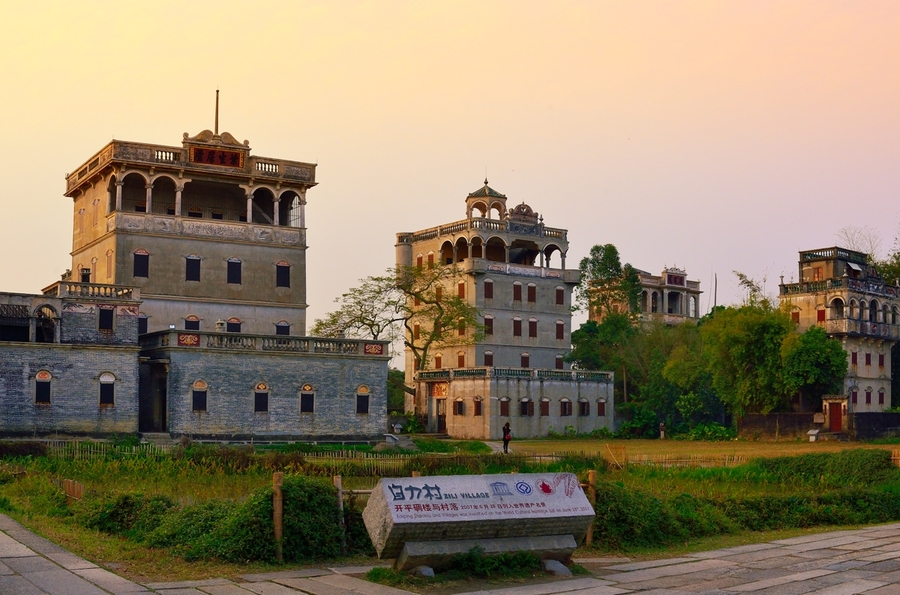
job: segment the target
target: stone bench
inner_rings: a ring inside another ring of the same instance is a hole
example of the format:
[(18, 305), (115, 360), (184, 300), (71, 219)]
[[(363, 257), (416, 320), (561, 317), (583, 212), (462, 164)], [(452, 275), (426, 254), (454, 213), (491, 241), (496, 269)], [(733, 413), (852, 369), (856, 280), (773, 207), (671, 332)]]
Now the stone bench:
[(442, 476), (382, 479), (372, 492), (362, 517), (379, 557), (395, 560), (394, 567), (406, 570), (419, 565), (440, 567), (456, 554), (480, 547), (488, 554), (521, 551), (531, 551), (543, 559), (553, 559), (566, 562), (583, 538), (594, 519), (595, 514), (575, 475), (570, 473), (518, 474), (465, 476)]

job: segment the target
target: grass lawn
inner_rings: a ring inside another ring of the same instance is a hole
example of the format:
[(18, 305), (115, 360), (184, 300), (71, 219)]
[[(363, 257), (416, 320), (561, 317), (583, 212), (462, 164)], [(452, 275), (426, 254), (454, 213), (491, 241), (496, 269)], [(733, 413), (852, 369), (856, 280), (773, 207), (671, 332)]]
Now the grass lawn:
[(813, 443), (806, 441), (754, 441), (738, 440), (715, 442), (669, 440), (604, 440), (585, 438), (566, 439), (512, 440), (510, 447), (516, 453), (530, 454), (579, 453), (605, 453), (608, 444), (611, 449), (625, 447), (627, 456), (693, 455), (702, 456), (742, 456), (747, 458), (789, 456), (809, 453), (828, 452), (835, 452), (848, 449), (869, 448), (886, 449), (900, 448), (900, 445), (877, 445), (854, 442), (822, 441)]

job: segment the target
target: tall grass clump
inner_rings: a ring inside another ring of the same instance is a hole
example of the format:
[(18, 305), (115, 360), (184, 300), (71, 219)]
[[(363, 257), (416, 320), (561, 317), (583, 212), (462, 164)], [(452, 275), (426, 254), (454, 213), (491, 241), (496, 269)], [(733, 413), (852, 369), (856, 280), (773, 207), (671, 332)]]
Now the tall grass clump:
[(800, 484), (818, 483), (830, 487), (866, 487), (887, 481), (897, 474), (897, 469), (892, 466), (889, 451), (877, 449), (854, 449), (830, 453), (816, 453), (782, 457), (755, 459), (751, 464), (775, 477), (783, 483)]

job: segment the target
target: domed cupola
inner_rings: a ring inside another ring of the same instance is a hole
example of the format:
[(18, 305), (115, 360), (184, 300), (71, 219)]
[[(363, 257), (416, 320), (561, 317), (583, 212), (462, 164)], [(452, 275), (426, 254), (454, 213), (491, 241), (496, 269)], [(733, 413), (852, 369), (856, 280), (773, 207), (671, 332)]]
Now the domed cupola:
[(495, 210), (499, 219), (506, 219), (506, 203), (507, 197), (493, 189), (489, 186), (487, 177), (484, 182), (484, 186), (477, 190), (468, 194), (466, 201), (467, 213), (467, 218), (478, 217), (492, 218), (490, 213)]

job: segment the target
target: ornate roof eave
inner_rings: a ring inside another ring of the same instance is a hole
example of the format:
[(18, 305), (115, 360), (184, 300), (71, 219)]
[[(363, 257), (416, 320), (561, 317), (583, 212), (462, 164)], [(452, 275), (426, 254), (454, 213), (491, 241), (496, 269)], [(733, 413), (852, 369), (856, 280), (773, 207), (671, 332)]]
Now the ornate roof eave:
[(227, 147), (250, 151), (249, 140), (244, 140), (242, 144), (231, 134), (227, 132), (223, 132), (220, 134), (216, 134), (212, 131), (207, 129), (202, 131), (194, 136), (190, 136), (187, 132), (183, 133), (183, 145), (192, 144), (201, 144), (209, 146)]

